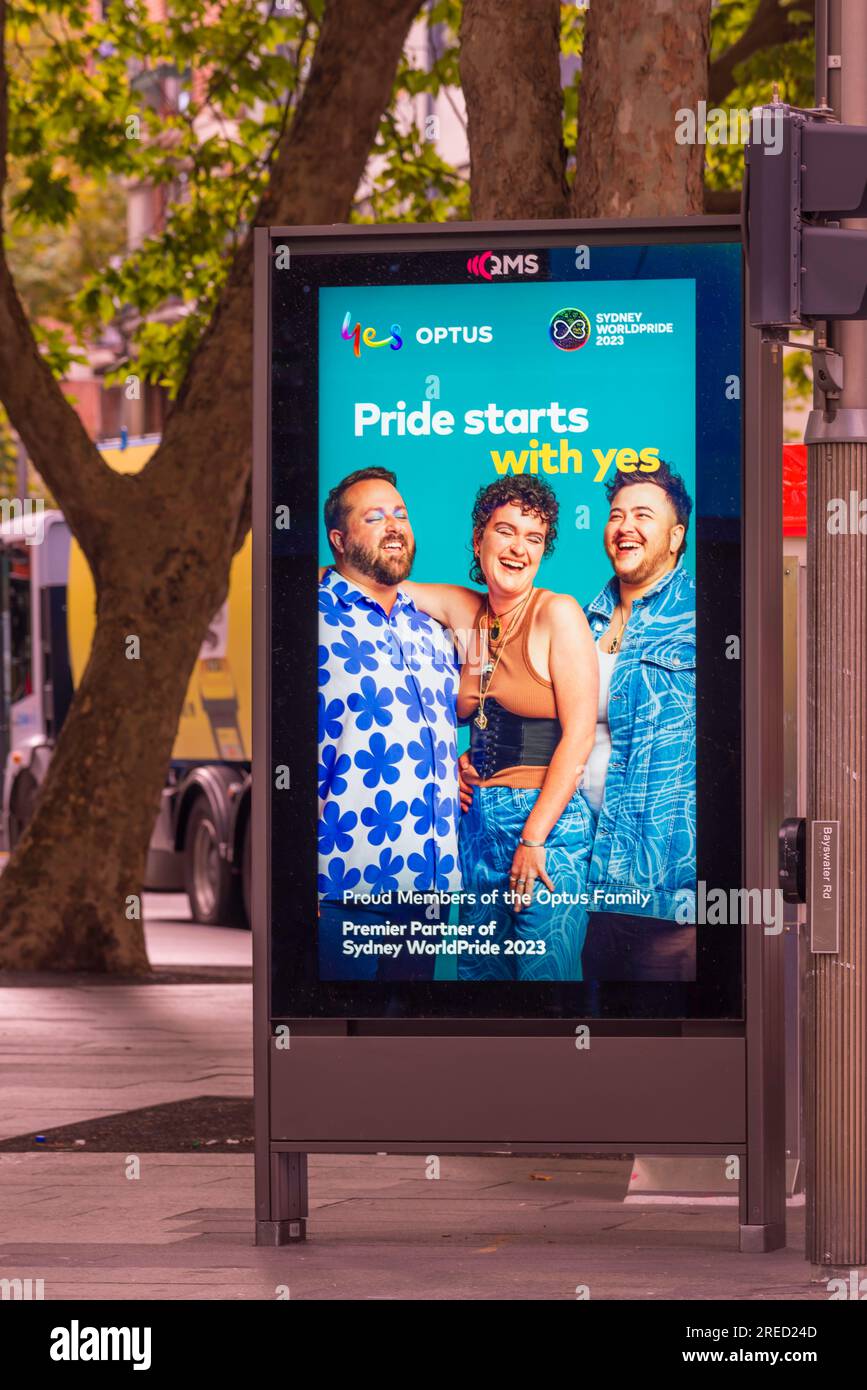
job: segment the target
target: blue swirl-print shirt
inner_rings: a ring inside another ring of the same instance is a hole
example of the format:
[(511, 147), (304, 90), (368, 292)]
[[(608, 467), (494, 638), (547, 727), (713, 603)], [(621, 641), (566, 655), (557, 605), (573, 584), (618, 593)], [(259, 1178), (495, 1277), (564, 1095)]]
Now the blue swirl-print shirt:
[[(609, 910), (683, 921), (682, 908), (694, 900), (696, 881), (696, 683), (695, 584), (681, 563), (634, 603), (612, 675), (608, 708), (611, 748), (603, 799), (598, 819), (587, 891), (615, 894), (638, 888), (649, 898), (646, 903), (610, 905)], [(607, 629), (620, 598), (617, 580), (613, 579), (584, 610), (595, 639)]]
[(318, 834), (320, 898), (342, 901), (344, 894), (457, 891), (461, 888), (457, 848), (459, 811), (456, 734), (457, 666), (453, 647), (440, 625), (417, 609), (411, 599), (400, 590), (390, 613), (331, 568), (319, 585), (319, 813)]

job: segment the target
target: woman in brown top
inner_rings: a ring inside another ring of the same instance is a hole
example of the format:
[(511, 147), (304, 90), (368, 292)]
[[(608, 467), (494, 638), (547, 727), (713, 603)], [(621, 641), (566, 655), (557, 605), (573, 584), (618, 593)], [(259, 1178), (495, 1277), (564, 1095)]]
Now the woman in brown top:
[(478, 492), (473, 511), (473, 581), (486, 583), (487, 593), (457, 586), (403, 582), (402, 587), (419, 607), (454, 632), (462, 669), (456, 712), (471, 730), (469, 779), (475, 786), (471, 804), (461, 819), (459, 842), (465, 900), (460, 921), (475, 925), (470, 939), (492, 950), (458, 955), (459, 979), (581, 980), (581, 954), (587, 923), (585, 890), (595, 823), (593, 812), (578, 786), (594, 739), (598, 696), (598, 664), (589, 625), (575, 598), (534, 587), (542, 557), (553, 550), (559, 505), (548, 484), (532, 475), (499, 479)]

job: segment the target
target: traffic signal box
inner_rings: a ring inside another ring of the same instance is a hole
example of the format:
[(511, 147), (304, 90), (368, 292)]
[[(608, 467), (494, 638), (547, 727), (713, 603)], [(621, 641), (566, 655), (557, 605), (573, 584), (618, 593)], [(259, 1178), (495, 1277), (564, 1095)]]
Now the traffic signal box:
[(840, 220), (867, 218), (867, 127), (845, 125), (777, 103), (754, 110), (750, 142), (746, 149), (746, 174), (744, 187), (745, 237), (750, 263), (749, 315), (752, 326), (767, 328), (809, 327), (817, 320), (867, 319), (867, 231), (841, 227)]

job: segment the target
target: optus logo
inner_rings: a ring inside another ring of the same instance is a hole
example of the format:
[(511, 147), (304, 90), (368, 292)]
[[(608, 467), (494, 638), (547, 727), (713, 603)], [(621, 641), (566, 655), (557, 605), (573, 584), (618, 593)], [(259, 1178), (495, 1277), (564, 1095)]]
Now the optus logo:
[(360, 349), (361, 343), (370, 348), (376, 348), (388, 346), (395, 351), (400, 350), (403, 345), (403, 340), (400, 334), (400, 325), (395, 323), (390, 326), (390, 336), (383, 338), (377, 338), (376, 334), (377, 330), (371, 326), (362, 329), (359, 321), (352, 328), (350, 315), (348, 311), (344, 317), (341, 335), (344, 340), (353, 342), (353, 349), (355, 357), (360, 357)]
[(585, 346), (589, 340), (591, 332), (591, 324), (587, 315), (582, 311), (575, 308), (565, 308), (558, 311), (552, 316), (549, 326), (549, 335), (555, 346), (564, 351), (575, 351)]
[(494, 277), (516, 273), (528, 275), (537, 275), (539, 267), (538, 255), (534, 253), (499, 256), (488, 250), (467, 259), (467, 270), (470, 275), (492, 281)]

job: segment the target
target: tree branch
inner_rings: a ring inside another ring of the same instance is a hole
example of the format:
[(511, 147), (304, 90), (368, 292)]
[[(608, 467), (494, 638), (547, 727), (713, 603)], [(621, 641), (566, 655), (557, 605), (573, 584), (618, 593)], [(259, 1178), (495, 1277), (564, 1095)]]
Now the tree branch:
[(9, 86), (5, 52), (7, 0), (0, 0), (0, 398), (30, 458), (58, 501), (89, 558), (95, 552), (102, 527), (121, 480), (107, 467), (43, 358), (14, 285), (6, 258), (3, 218), (3, 199), (8, 173)]
[[(758, 7), (748, 28), (736, 42), (709, 66), (708, 94), (709, 104), (720, 105), (736, 84), (734, 75), (736, 67), (761, 50), (804, 37), (813, 27), (814, 20), (796, 24), (789, 21), (787, 9), (779, 0), (759, 0)], [(799, 0), (798, 7), (814, 11), (814, 0)]]
[[(354, 194), (372, 148), (383, 110), (388, 106), (397, 65), (411, 23), (421, 6), (421, 0), (328, 0), (307, 82), (286, 142), (278, 155), (270, 182), (255, 219), (256, 225), (347, 221)], [(333, 114), (335, 108), (346, 113), (341, 123), (331, 120), (326, 133), (326, 117)], [(328, 177), (323, 179), (323, 146), (327, 156)]]
[[(346, 222), (377, 131), (382, 112), (387, 107), (400, 52), (421, 0), (328, 0), (306, 84), (287, 135), (277, 152), (268, 184), (252, 225), (328, 224)], [(143, 482), (181, 493), (193, 485), (203, 499), (213, 499), (223, 488), (236, 542), (249, 527), (249, 472), (252, 432), (252, 236), (249, 232), (235, 257), (222, 296), (196, 350), (165, 425), (162, 443), (143, 471)], [(201, 439), (209, 440), (209, 450), (202, 452)]]

